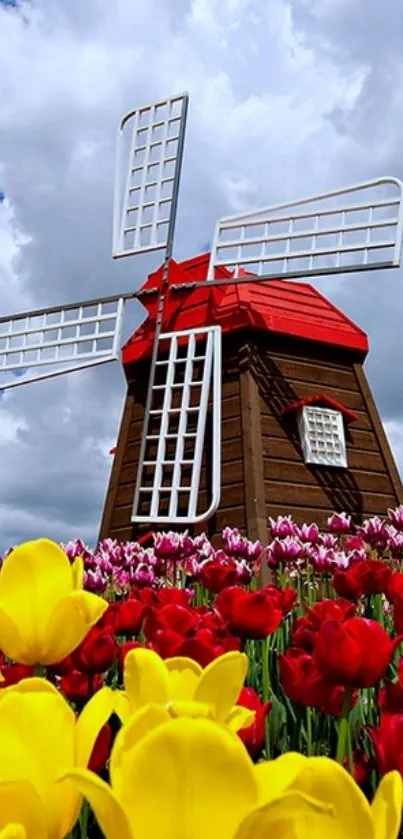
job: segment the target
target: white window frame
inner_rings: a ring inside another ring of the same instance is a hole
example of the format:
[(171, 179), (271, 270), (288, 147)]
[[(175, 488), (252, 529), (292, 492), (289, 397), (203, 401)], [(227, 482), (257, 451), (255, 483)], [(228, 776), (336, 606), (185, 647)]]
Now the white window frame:
[[(344, 420), (341, 412), (330, 408), (313, 405), (305, 405), (298, 412), (297, 421), (304, 460), (307, 465), (321, 466), (327, 468), (348, 468)], [(329, 454), (328, 444), (332, 445), (332, 454)], [(311, 426), (316, 426), (315, 431)], [(323, 432), (320, 430), (323, 425)], [(335, 449), (340, 449), (336, 453)]]

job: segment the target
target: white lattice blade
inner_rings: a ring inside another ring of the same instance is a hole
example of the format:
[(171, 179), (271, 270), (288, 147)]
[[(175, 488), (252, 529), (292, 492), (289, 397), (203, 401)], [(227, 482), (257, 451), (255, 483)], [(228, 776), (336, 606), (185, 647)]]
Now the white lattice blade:
[(234, 272), (234, 279), (247, 270), (261, 278), (288, 278), (347, 272), (400, 266), (403, 225), (402, 182), (396, 178), (385, 177), (330, 192), (240, 215), (223, 218), (217, 222), (209, 265), (208, 280), (214, 280), (217, 267), (225, 266)]
[(0, 318), (0, 391), (31, 382), (60, 375), (118, 359), (123, 326), (124, 308), (124, 298), (115, 297), (82, 302), (65, 306), (39, 310), (6, 318)]
[[(175, 213), (182, 158), (188, 101), (188, 94), (183, 93), (165, 100), (139, 108), (125, 115), (121, 122), (118, 133), (114, 196), (113, 259), (166, 248), (170, 237), (170, 230)], [(128, 130), (132, 130), (129, 148), (125, 150)]]
[[(138, 465), (132, 520), (136, 523), (173, 524), (188, 525), (207, 520), (217, 509), (220, 498), (221, 449), (221, 329), (218, 325), (185, 331), (162, 334), (159, 339), (156, 374), (153, 384), (150, 414), (145, 420), (143, 433), (146, 441), (143, 458)], [(199, 493), (202, 462), (206, 446), (206, 429), (211, 420), (211, 495), (204, 511), (199, 510)], [(209, 410), (209, 398), (211, 402), (211, 414)]]

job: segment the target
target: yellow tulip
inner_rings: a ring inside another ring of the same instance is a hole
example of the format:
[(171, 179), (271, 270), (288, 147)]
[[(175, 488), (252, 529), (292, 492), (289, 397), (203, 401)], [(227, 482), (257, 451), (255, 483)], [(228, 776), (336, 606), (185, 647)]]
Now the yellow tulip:
[(247, 673), (248, 661), (245, 654), (238, 652), (229, 652), (215, 659), (204, 669), (194, 660), (184, 657), (176, 657), (164, 660), (154, 651), (144, 648), (137, 648), (130, 651), (125, 657), (123, 678), (125, 691), (115, 691), (115, 710), (123, 723), (127, 722), (133, 714), (150, 704), (159, 704), (166, 707), (171, 717), (184, 716), (205, 716), (220, 722), (235, 731), (254, 722), (255, 713), (246, 708), (235, 706)]
[(0, 648), (9, 658), (26, 665), (50, 665), (62, 660), (80, 644), (90, 629), (101, 617), (108, 605), (105, 600), (91, 593), (83, 591), (83, 566), (81, 558), (77, 558), (72, 566), (63, 550), (55, 543), (45, 538), (22, 544), (13, 550), (5, 560), (0, 572)]
[(93, 696), (77, 719), (72, 709), (53, 685), (45, 680), (32, 677), (2, 691), (0, 697), (0, 839), (62, 839), (70, 832), (78, 818), (82, 802), (79, 790), (69, 780), (58, 782), (61, 773), (67, 769), (86, 768), (99, 732), (112, 713), (113, 703), (112, 691), (108, 688), (103, 688)]
[(111, 787), (88, 770), (76, 770), (67, 774), (91, 805), (106, 839), (215, 839), (355, 839), (397, 839), (402, 809), (402, 780), (397, 772), (388, 773), (382, 781), (371, 807), (347, 771), (328, 758), (308, 758), (291, 753), (269, 762), (254, 765), (242, 744), (233, 732), (209, 719), (170, 718), (167, 709), (159, 704), (138, 712), (120, 731), (112, 751), (110, 768)]

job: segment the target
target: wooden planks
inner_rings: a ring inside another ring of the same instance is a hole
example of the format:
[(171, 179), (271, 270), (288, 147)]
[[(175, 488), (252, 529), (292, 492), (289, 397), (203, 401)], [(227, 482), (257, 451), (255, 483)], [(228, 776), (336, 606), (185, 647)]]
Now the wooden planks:
[(267, 516), (265, 497), (264, 471), (262, 453), (262, 435), (258, 388), (250, 368), (248, 349), (243, 352), (243, 368), (240, 372), (241, 419), (242, 437), (243, 471), (245, 513), (249, 538), (253, 540), (259, 540), (265, 545), (268, 538)]
[[(277, 479), (283, 483), (293, 483), (297, 485), (317, 486), (319, 474), (318, 467), (308, 466), (303, 463), (264, 457), (263, 461), (264, 465), (264, 476), (268, 481)], [(351, 482), (358, 492), (374, 492), (386, 495), (391, 495), (391, 485), (388, 475), (381, 471), (381, 464), (379, 463), (380, 468), (378, 472), (357, 469), (351, 476)], [(320, 468), (321, 485), (330, 488), (334, 487), (341, 475), (348, 474), (337, 470)]]
[[(244, 470), (242, 452), (239, 364), (237, 353), (227, 347), (224, 352), (222, 392), (222, 463), (221, 478), (222, 486), (220, 507), (218, 512), (209, 523), (196, 527), (196, 531), (208, 528), (212, 537), (216, 535), (228, 524), (235, 521), (241, 530), (245, 530), (244, 497)], [(109, 526), (110, 535), (120, 539), (124, 533), (126, 538), (134, 538), (137, 532), (131, 523), (131, 512), (144, 418), (144, 402), (146, 391), (146, 369), (141, 370), (143, 378), (130, 385), (137, 395), (137, 401), (133, 403), (126, 440), (121, 453), (121, 465), (114, 495), (113, 513)], [(209, 501), (211, 441), (207, 435), (200, 479), (199, 509), (205, 509)], [(188, 452), (185, 445), (185, 457)]]
[(133, 389), (129, 388), (126, 398), (124, 407), (118, 439), (116, 452), (113, 459), (110, 479), (109, 483), (100, 527), (99, 540), (106, 538), (110, 533), (113, 519), (114, 511), (121, 481), (121, 477), (124, 461), (125, 453), (130, 435), (130, 425), (133, 413), (134, 403), (135, 405)]
[[(309, 510), (312, 520), (323, 511), (346, 509), (358, 519), (376, 514), (383, 515), (388, 507), (399, 502), (399, 489), (397, 472), (380, 422), (362, 367), (358, 363), (332, 364), (328, 354), (322, 358), (319, 346), (317, 362), (309, 357), (294, 357), (280, 352), (273, 346), (269, 349), (263, 335), (255, 340), (253, 367), (259, 389), (259, 405), (261, 413), (262, 446), (266, 503), (268, 509), (296, 514), (303, 508), (305, 519)], [(291, 402), (321, 392), (325, 393), (357, 412), (358, 420), (346, 429), (348, 470), (335, 470), (309, 466), (304, 463), (295, 418), (282, 416), (282, 409)]]
[(398, 502), (403, 504), (403, 487), (389, 444), (388, 440), (365, 375), (361, 365), (355, 364), (354, 370), (359, 388), (376, 436), (385, 466), (388, 473)]
[[(223, 358), (222, 419), (222, 491), (219, 509), (209, 522), (195, 527), (195, 531), (207, 530), (215, 545), (219, 546), (221, 530), (226, 526), (237, 527), (251, 538), (267, 539), (267, 517), (291, 513), (298, 523), (315, 520), (323, 527), (332, 511), (345, 509), (357, 520), (376, 514), (383, 515), (389, 506), (395, 506), (402, 498), (401, 484), (378, 413), (362, 368), (352, 356), (336, 349), (282, 338), (262, 332), (229, 335), (225, 337)], [(307, 466), (303, 460), (295, 418), (281, 416), (284, 407), (299, 398), (322, 392), (333, 397), (358, 413), (358, 421), (347, 428), (348, 470), (342, 470)], [(136, 535), (131, 524), (131, 510), (143, 422), (147, 367), (138, 368), (140, 377), (130, 384), (130, 402), (126, 401), (101, 530), (103, 536), (110, 535), (120, 539), (131, 539)], [(201, 508), (207, 504), (210, 475), (209, 451), (212, 443), (207, 441), (201, 475), (199, 504)]]

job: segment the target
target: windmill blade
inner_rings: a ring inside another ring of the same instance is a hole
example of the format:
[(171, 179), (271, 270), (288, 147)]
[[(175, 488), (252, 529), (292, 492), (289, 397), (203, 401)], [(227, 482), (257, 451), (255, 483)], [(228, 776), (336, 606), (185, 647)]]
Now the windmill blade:
[(0, 318), (0, 391), (24, 384), (52, 377), (108, 362), (118, 360), (123, 324), (125, 298), (121, 296), (90, 300), (69, 305), (38, 310), (9, 317)]
[[(183, 93), (165, 100), (133, 110), (124, 116), (119, 127), (117, 145), (114, 202), (113, 245), (113, 258), (120, 258), (150, 251), (168, 249), (173, 236), (184, 142), (188, 104), (188, 93)], [(131, 127), (131, 139), (128, 151), (124, 148), (127, 132)]]
[[(145, 419), (133, 507), (132, 521), (136, 523), (164, 523), (185, 525), (207, 520), (217, 509), (220, 498), (221, 446), (221, 329), (218, 325), (178, 332), (163, 333), (159, 336), (155, 378), (153, 383), (151, 405)], [(211, 423), (211, 496), (204, 510), (198, 508), (201, 468), (206, 446), (209, 419)]]
[(385, 177), (299, 200), (219, 220), (216, 226), (207, 280), (214, 281), (216, 269), (224, 265), (234, 271), (234, 278), (243, 276), (241, 269), (255, 273), (258, 279), (307, 277), (400, 266), (403, 223), (402, 182), (396, 178)]

